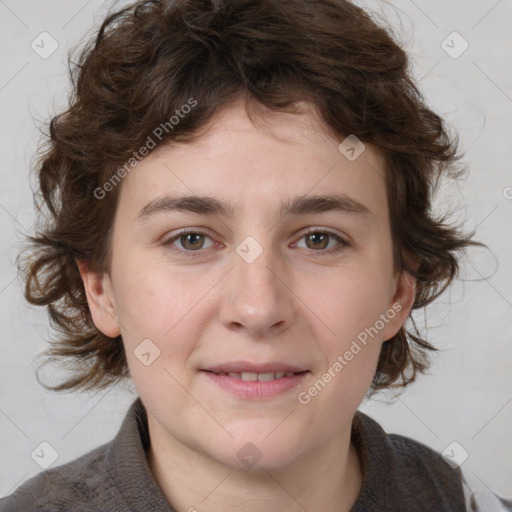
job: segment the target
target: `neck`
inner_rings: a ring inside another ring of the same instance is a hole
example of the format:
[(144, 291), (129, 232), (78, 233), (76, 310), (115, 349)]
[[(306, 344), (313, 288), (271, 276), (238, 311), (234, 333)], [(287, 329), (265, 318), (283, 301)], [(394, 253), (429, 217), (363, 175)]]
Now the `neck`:
[(202, 452), (191, 449), (170, 435), (154, 420), (148, 416), (148, 424), (151, 442), (147, 457), (153, 475), (166, 499), (178, 512), (212, 510), (231, 512), (239, 511), (242, 505), (245, 512), (274, 511), (304, 512), (304, 510), (321, 510), (327, 512), (349, 512), (356, 501), (361, 488), (363, 477), (362, 467), (358, 453), (350, 438), (350, 429), (309, 456), (281, 470), (240, 470), (220, 463)]

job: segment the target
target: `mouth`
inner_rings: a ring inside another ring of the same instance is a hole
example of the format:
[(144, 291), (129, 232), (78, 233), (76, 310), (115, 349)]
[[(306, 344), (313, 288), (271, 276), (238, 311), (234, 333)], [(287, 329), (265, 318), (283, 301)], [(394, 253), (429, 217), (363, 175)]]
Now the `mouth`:
[(285, 377), (292, 377), (299, 374), (306, 373), (308, 371), (292, 372), (279, 371), (277, 372), (213, 372), (208, 370), (204, 370), (219, 376), (226, 376), (235, 379), (249, 382), (252, 381), (266, 382), (281, 379)]
[(215, 389), (221, 389), (244, 399), (252, 400), (269, 399), (296, 389), (310, 372), (302, 367), (279, 363), (256, 364), (240, 361), (236, 362), (226, 363), (203, 369), (199, 372), (206, 376), (219, 387)]

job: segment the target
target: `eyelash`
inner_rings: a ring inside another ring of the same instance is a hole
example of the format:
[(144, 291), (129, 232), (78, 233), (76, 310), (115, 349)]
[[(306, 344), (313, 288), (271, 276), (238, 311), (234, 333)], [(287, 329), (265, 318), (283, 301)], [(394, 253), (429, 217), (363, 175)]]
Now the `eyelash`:
[[(322, 250), (320, 251), (310, 250), (315, 258), (326, 255), (333, 255), (340, 252), (350, 245), (347, 241), (338, 235), (330, 231), (317, 229), (314, 229), (307, 232), (303, 233), (299, 240), (311, 234), (322, 234), (327, 235), (339, 242), (339, 245), (333, 249)], [(201, 250), (194, 251), (178, 249), (172, 246), (173, 242), (188, 234), (204, 235), (209, 238), (211, 238), (208, 234), (202, 231), (193, 229), (189, 229), (181, 231), (172, 237), (163, 242), (162, 245), (173, 251), (184, 255), (188, 257), (196, 257), (201, 255)]]

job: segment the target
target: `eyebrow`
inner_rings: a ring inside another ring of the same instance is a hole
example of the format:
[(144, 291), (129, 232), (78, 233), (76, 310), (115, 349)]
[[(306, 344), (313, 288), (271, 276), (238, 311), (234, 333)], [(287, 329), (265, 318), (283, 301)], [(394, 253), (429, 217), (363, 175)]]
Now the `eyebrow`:
[[(224, 202), (212, 197), (193, 195), (174, 197), (166, 195), (155, 199), (141, 209), (137, 216), (138, 220), (142, 222), (160, 213), (181, 211), (207, 215), (216, 215), (231, 219), (236, 215), (234, 209), (230, 202)], [(281, 204), (280, 216), (293, 215), (302, 215), (335, 211), (355, 215), (370, 217), (372, 213), (368, 207), (346, 195), (330, 195), (300, 196)]]

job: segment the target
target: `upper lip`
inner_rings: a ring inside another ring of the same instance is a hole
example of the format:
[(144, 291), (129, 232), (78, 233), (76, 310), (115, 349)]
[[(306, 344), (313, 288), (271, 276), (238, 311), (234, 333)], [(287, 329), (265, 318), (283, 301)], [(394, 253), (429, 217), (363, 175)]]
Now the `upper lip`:
[(282, 372), (292, 372), (297, 373), (305, 371), (307, 370), (305, 368), (280, 362), (258, 363), (260, 364), (244, 361), (232, 361), (218, 364), (202, 369), (210, 372), (219, 373), (223, 372), (228, 373), (259, 373)]

